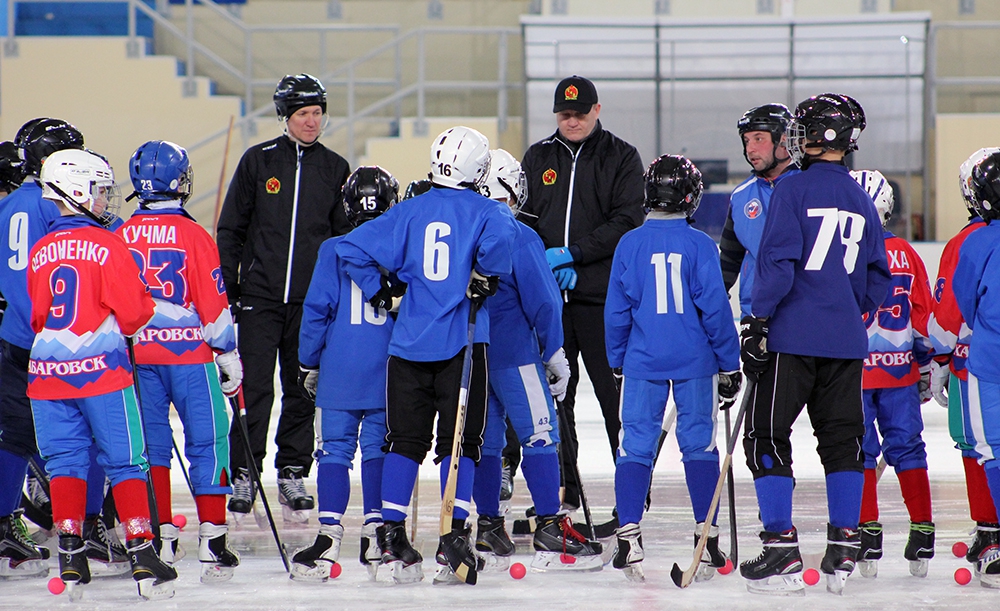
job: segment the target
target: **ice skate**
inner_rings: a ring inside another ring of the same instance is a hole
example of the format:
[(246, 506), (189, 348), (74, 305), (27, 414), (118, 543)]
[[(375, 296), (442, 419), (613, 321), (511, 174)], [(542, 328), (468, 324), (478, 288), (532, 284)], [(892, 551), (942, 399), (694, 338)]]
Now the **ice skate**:
[(405, 521), (388, 521), (376, 528), (376, 535), (380, 544), (382, 563), (391, 567), (394, 581), (398, 584), (415, 583), (423, 580), (422, 562), (423, 558), (412, 546), (406, 536)]
[(504, 457), (502, 460), (502, 469), (500, 495), (499, 499), (500, 503), (500, 515), (504, 516), (509, 512), (514, 488), (513, 483), (513, 476), (512, 469), (508, 460)]
[(241, 526), (250, 514), (255, 502), (256, 494), (256, 489), (250, 477), (248, 469), (244, 468), (237, 468), (235, 475), (231, 483), (233, 492), (228, 502), (227, 508), (231, 515), (233, 521), (237, 527)]
[(642, 567), (642, 562), (644, 558), (644, 554), (641, 531), (638, 524), (632, 523), (620, 527), (617, 532), (617, 545), (612, 564), (614, 568), (621, 570), (629, 581), (640, 583), (646, 581)]
[(505, 520), (503, 516), (497, 517), (479, 516), (477, 523), (477, 534), (475, 547), (476, 553), (484, 559), (486, 571), (505, 571), (509, 567), (510, 557), (514, 554), (516, 549), (505, 528)]
[(933, 522), (911, 522), (908, 541), (904, 551), (904, 556), (909, 562), (909, 570), (911, 575), (922, 578), (927, 576), (929, 559), (934, 557), (935, 526)]
[(0, 519), (0, 579), (40, 578), (47, 576), (49, 567), (47, 561), (50, 556), (48, 548), (37, 546), (28, 533), (19, 511), (15, 511), (12, 515)]
[(167, 565), (172, 566), (186, 555), (186, 551), (179, 543), (179, 537), (180, 529), (171, 523), (162, 523), (160, 526), (160, 534), (161, 544), (159, 556), (162, 561)]
[(838, 528), (828, 524), (827, 547), (820, 568), (827, 578), (827, 591), (841, 596), (848, 577), (854, 570), (861, 547), (859, 528)]
[(86, 544), (80, 536), (64, 534), (59, 536), (59, 543), (58, 552), (59, 558), (60, 578), (66, 586), (66, 591), (71, 601), (75, 602), (81, 599), (83, 592), (82, 587), (92, 581), (86, 551)]
[(603, 561), (601, 554), (603, 547), (599, 542), (590, 541), (573, 528), (571, 520), (567, 516), (554, 515), (537, 517), (533, 541), (535, 555), (531, 563), (531, 570), (538, 572), (553, 570), (566, 571), (598, 571), (603, 569)]
[[(701, 561), (695, 575), (695, 581), (707, 581), (714, 577), (718, 569), (726, 565), (727, 558), (723, 552), (719, 550), (719, 529), (717, 525), (711, 525), (709, 533), (708, 540), (702, 554)], [(704, 523), (700, 523), (696, 525), (694, 536), (694, 547), (698, 546)]]
[(278, 498), (286, 525), (299, 524), (307, 524), (312, 510), (315, 504), (313, 497), (307, 494), (302, 473), (304, 468), (300, 466), (286, 466), (279, 470), (277, 482), (279, 494)]
[(873, 578), (877, 577), (878, 570), (877, 561), (882, 558), (882, 548), (883, 532), (881, 523), (877, 522), (866, 522), (859, 526), (861, 546), (858, 558), (858, 568), (861, 575), (866, 578)]
[(240, 562), (239, 554), (228, 546), (228, 528), (227, 524), (217, 525), (207, 522), (202, 522), (199, 528), (199, 551), (198, 556), (202, 567), (200, 579), (201, 583), (215, 583), (228, 581), (233, 577), (234, 569)]
[(805, 585), (802, 579), (803, 562), (798, 547), (797, 532), (794, 528), (781, 533), (764, 531), (759, 534), (764, 548), (757, 558), (741, 563), (740, 572), (746, 581), (748, 592), (777, 595), (805, 595)]
[(470, 585), (476, 585), (478, 577), (478, 572), (485, 568), (485, 561), (474, 552), (471, 540), (471, 530), (467, 525), (461, 524), (453, 526), (452, 532), (440, 536), (438, 552), (435, 557), (440, 565), (442, 559), (445, 560), (445, 565), (434, 578), (434, 584), (453, 584), (462, 583)]
[(966, 560), (973, 564), (974, 569), (977, 576), (979, 575), (979, 560), (984, 551), (995, 546), (1000, 546), (1000, 524), (979, 522), (976, 526), (974, 538), (966, 554)]
[(152, 541), (138, 538), (127, 542), (127, 551), (132, 569), (132, 577), (137, 583), (139, 595), (146, 600), (154, 600), (171, 598), (174, 594), (174, 586), (173, 581), (177, 579), (177, 574), (175, 570), (161, 561), (153, 546)]
[(980, 577), (980, 583), (982, 587), (996, 589), (1000, 589), (1000, 547), (994, 546), (984, 550), (977, 564), (977, 571)]
[(378, 576), (378, 569), (382, 562), (381, 550), (377, 539), (376, 530), (380, 523), (372, 522), (363, 525), (361, 533), (359, 558), (361, 563), (366, 568), (370, 581), (376, 581)]
[(130, 567), (126, 551), (119, 539), (116, 532), (107, 528), (100, 516), (94, 516), (86, 519), (83, 528), (83, 538), (86, 550), (86, 556), (90, 563), (91, 575), (95, 577), (123, 575), (129, 571)]
[(328, 580), (331, 567), (339, 558), (341, 544), (344, 532), (343, 526), (339, 524), (335, 525), (321, 524), (319, 531), (314, 542), (311, 546), (299, 549), (293, 554), (290, 577), (294, 580), (324, 582)]
[[(26, 480), (27, 486), (27, 492), (22, 495), (22, 502), (23, 516), (46, 531), (54, 533), (51, 509), (51, 500), (42, 482), (29, 470)], [(36, 538), (36, 542), (40, 541)]]

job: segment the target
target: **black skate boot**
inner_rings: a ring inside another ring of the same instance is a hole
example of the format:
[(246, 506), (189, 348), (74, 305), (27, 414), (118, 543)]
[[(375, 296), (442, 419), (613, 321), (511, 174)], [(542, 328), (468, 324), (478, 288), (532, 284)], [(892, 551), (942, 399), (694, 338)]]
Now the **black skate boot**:
[(122, 575), (129, 571), (130, 567), (126, 551), (114, 530), (109, 530), (99, 515), (86, 517), (83, 528), (83, 539), (85, 543), (87, 559), (92, 563), (92, 573), (94, 577)]
[(860, 574), (866, 578), (876, 578), (878, 571), (877, 561), (882, 558), (883, 527), (881, 523), (874, 521), (863, 523), (859, 526), (861, 546), (858, 557), (858, 566)]
[(53, 527), (51, 501), (43, 483), (29, 470), (26, 480), (27, 492), (22, 494), (22, 505), (24, 517), (45, 530), (52, 531)]
[(486, 562), (486, 570), (493, 570), (504, 571), (509, 567), (509, 557), (515, 553), (516, 549), (515, 545), (511, 540), (506, 530), (504, 516), (492, 517), (480, 515), (477, 521), (477, 534), (475, 546), (476, 551)]
[(230, 548), (228, 544), (228, 528), (226, 524), (218, 525), (208, 522), (202, 522), (199, 528), (199, 560), (202, 566), (200, 579), (201, 583), (217, 583), (231, 580), (235, 568), (240, 562), (239, 554)]
[(508, 460), (503, 457), (502, 462), (501, 484), (499, 502), (500, 500), (500, 509), (501, 515), (506, 515), (510, 508), (514, 488), (513, 481), (513, 476), (512, 469)]
[(827, 590), (832, 593), (841, 595), (847, 578), (854, 570), (861, 547), (860, 532), (858, 528), (838, 528), (828, 524), (827, 545), (825, 554), (820, 567), (822, 572), (827, 575)]
[(381, 523), (371, 522), (363, 525), (361, 533), (359, 558), (361, 563), (367, 570), (370, 580), (375, 581), (377, 578), (378, 567), (382, 564), (381, 551), (376, 532)]
[(324, 582), (328, 580), (331, 567), (339, 558), (340, 549), (344, 531), (343, 526), (339, 524), (335, 525), (321, 524), (319, 531), (314, 542), (311, 546), (298, 549), (293, 555), (290, 575), (293, 580)]
[(48, 574), (48, 565), (47, 561), (50, 556), (49, 549), (36, 545), (29, 534), (18, 509), (12, 515), (0, 518), (0, 579), (10, 579), (44, 577)]
[(1000, 589), (1000, 546), (995, 545), (984, 549), (976, 566), (980, 579), (980, 583), (982, 587), (996, 589)]
[(536, 517), (536, 527), (533, 538), (534, 557), (531, 564), (532, 569), (538, 571), (558, 570), (587, 571), (597, 571), (603, 569), (602, 548), (601, 543), (587, 539), (573, 527), (572, 522), (569, 517), (558, 515)]
[(376, 535), (380, 545), (382, 563), (391, 567), (394, 581), (399, 584), (414, 583), (423, 580), (422, 562), (423, 558), (412, 546), (406, 536), (405, 521), (386, 521), (383, 525), (376, 527)]
[(176, 525), (169, 523), (160, 523), (160, 548), (159, 555), (162, 561), (166, 564), (172, 566), (186, 555), (186, 551), (179, 543), (180, 530)]
[(436, 555), (439, 565), (444, 558), (446, 566), (440, 569), (434, 580), (434, 584), (449, 584), (462, 583), (473, 585), (477, 584), (478, 572), (485, 568), (485, 561), (474, 552), (471, 537), (471, 528), (465, 525), (463, 520), (454, 519), (451, 532), (440, 537), (438, 551)]
[(250, 476), (248, 468), (237, 468), (235, 475), (231, 483), (233, 492), (228, 502), (227, 508), (232, 515), (233, 519), (237, 526), (241, 525), (242, 523), (251, 512), (256, 498), (256, 488)]
[(926, 577), (930, 558), (934, 557), (935, 526), (933, 522), (911, 522), (908, 541), (904, 551), (904, 556), (909, 562), (909, 568), (911, 575), (918, 577)]
[[(727, 559), (725, 555), (719, 548), (719, 529), (717, 525), (711, 525), (709, 532), (708, 540), (702, 554), (701, 562), (695, 576), (695, 581), (706, 581), (714, 577), (718, 569), (722, 568), (726, 565)], [(698, 546), (703, 528), (705, 523), (700, 523), (696, 525), (694, 536), (694, 547)]]
[(155, 550), (152, 541), (140, 538), (136, 538), (126, 542), (127, 552), (132, 568), (132, 577), (137, 583), (139, 595), (146, 600), (165, 599), (173, 597), (174, 593), (174, 586), (173, 581), (177, 579), (177, 573), (173, 568), (162, 562)]
[(278, 478), (279, 502), (282, 507), (283, 516), (286, 523), (297, 524), (304, 524), (308, 522), (310, 511), (315, 507), (314, 498), (307, 494), (302, 474), (305, 469), (300, 466), (286, 466), (279, 470)]
[(628, 580), (635, 582), (644, 582), (645, 580), (642, 564), (644, 553), (641, 530), (638, 524), (630, 523), (617, 529), (617, 547), (612, 562), (614, 568), (622, 570)]
[(82, 586), (91, 582), (91, 576), (86, 551), (86, 544), (82, 538), (76, 535), (63, 534), (59, 535), (58, 551), (59, 557), (60, 577), (66, 586), (66, 591), (71, 601), (78, 601), (82, 596)]
[(805, 586), (802, 578), (803, 562), (799, 551), (796, 528), (781, 533), (764, 531), (759, 534), (764, 548), (757, 558), (741, 563), (740, 570), (741, 574), (747, 581), (748, 591), (755, 593), (786, 595), (804, 595)]
[(1000, 546), (1000, 524), (980, 522), (976, 524), (975, 536), (966, 554), (966, 560), (974, 565), (978, 572), (978, 562), (983, 551), (991, 547)]

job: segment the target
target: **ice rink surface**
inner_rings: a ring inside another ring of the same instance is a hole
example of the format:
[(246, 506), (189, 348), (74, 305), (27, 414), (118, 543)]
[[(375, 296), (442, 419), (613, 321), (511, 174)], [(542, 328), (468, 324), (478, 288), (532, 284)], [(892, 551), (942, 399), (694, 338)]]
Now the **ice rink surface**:
[[(951, 609), (975, 611), (1000, 608), (1000, 591), (982, 588), (977, 580), (964, 587), (953, 582), (956, 568), (971, 566), (950, 554), (953, 542), (971, 539), (961, 459), (947, 433), (946, 411), (932, 402), (923, 407), (937, 535), (937, 552), (926, 579), (911, 577), (902, 555), (909, 523), (892, 469), (887, 470), (879, 488), (882, 521), (885, 525), (884, 556), (876, 579), (863, 579), (856, 570), (841, 597), (826, 592), (823, 583), (807, 589), (805, 597), (778, 597), (749, 594), (737, 572), (679, 590), (668, 576), (674, 562), (685, 568), (691, 563), (693, 520), (676, 443), (671, 434), (653, 477), (653, 506), (643, 519), (646, 583), (634, 585), (610, 565), (596, 573), (531, 573), (518, 582), (505, 573), (481, 573), (478, 586), (435, 586), (430, 583), (436, 568), (433, 558), (437, 543), (438, 499), (437, 469), (428, 458), (420, 473), (417, 547), (424, 556), (425, 582), (403, 586), (371, 581), (358, 561), (360, 521), (360, 482), (356, 469), (341, 558), (343, 573), (323, 584), (292, 582), (285, 573), (271, 534), (250, 521), (231, 533), (231, 542), (243, 558), (232, 581), (218, 585), (199, 584), (196, 511), (175, 460), (173, 487), (174, 510), (190, 520), (179, 538), (188, 555), (177, 563), (176, 597), (166, 601), (142, 603), (130, 578), (94, 579), (78, 603), (49, 593), (44, 579), (0, 583), (0, 609), (118, 609), (140, 603), (146, 608), (189, 610), (417, 610), (468, 609), (493, 611), (551, 609), (630, 611), (641, 609), (807, 609), (811, 611)], [(794, 516), (806, 565), (817, 567), (825, 547), (826, 500), (823, 476), (807, 415), (801, 415), (793, 434), (796, 477)], [(596, 523), (608, 520), (614, 501), (612, 460), (596, 400), (587, 382), (581, 381), (577, 416), (581, 447), (580, 467)], [(735, 464), (740, 561), (760, 553), (756, 501), (751, 480), (738, 443)], [(265, 465), (265, 485), (276, 512), (282, 539), (289, 551), (312, 543), (318, 525), (314, 516), (308, 526), (284, 526), (277, 504), (272, 447)], [(508, 526), (531, 504), (524, 481), (518, 476)], [(720, 516), (721, 547), (729, 553), (728, 503), (724, 492)], [(530, 565), (531, 540), (521, 538), (514, 561)], [(718, 440), (722, 454), (725, 450), (725, 428), (720, 415)], [(59, 575), (54, 553), (49, 577)], [(310, 478), (306, 486), (314, 493), (316, 483)], [(179, 426), (175, 426), (176, 436), (182, 444)], [(582, 511), (573, 517), (583, 522)]]

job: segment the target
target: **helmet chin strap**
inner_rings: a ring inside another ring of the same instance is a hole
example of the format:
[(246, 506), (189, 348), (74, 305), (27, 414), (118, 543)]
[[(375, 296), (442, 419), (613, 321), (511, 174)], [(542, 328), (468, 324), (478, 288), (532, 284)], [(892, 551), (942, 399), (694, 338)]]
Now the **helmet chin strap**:
[(82, 214), (87, 216), (92, 220), (103, 226), (105, 224), (92, 211), (82, 205), (78, 204), (56, 185), (50, 182), (44, 183), (53, 190), (59, 196), (63, 203), (71, 213), (78, 214)]

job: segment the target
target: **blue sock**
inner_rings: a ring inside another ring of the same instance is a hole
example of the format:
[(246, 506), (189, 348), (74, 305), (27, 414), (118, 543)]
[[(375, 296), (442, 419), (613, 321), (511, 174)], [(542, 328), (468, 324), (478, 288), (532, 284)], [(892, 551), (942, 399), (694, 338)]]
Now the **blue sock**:
[[(458, 477), (456, 488), (455, 504), (453, 512), (453, 520), (462, 521), (466, 520), (470, 513), (472, 493), (475, 476), (475, 463), (469, 458), (461, 456), (459, 460)], [(442, 498), (447, 480), (448, 472), (451, 460), (450, 456), (440, 464), (440, 481)]]
[(21, 498), (28, 467), (28, 459), (0, 448), (0, 517), (11, 516), (20, 504)]
[(766, 531), (779, 533), (792, 529), (792, 494), (794, 486), (794, 479), (790, 477), (770, 475), (756, 479), (754, 483), (758, 500), (762, 523)]
[(380, 457), (361, 462), (361, 471), (364, 520), (366, 524), (372, 522), (382, 522), (381, 511), (382, 507), (381, 488), (384, 458)]
[(521, 469), (532, 497), (537, 515), (542, 516), (549, 516), (557, 514), (560, 508), (559, 495), (559, 459), (556, 451), (539, 454), (524, 454), (521, 463)]
[(615, 494), (619, 520), (619, 524), (639, 523), (642, 517), (651, 476), (651, 468), (643, 464), (632, 462), (622, 462), (617, 464), (615, 472)]
[(340, 523), (349, 501), (351, 485), (348, 466), (337, 463), (320, 462), (318, 466), (317, 485), (319, 516), (320, 524), (334, 525)]
[(996, 507), (1000, 507), (1000, 461), (994, 459), (984, 463), (984, 469), (992, 498)]
[(381, 494), (382, 500), (382, 516), (385, 521), (401, 521), (405, 520), (413, 489), (419, 469), (418, 463), (401, 455), (389, 452), (384, 459)]
[(102, 512), (105, 495), (105, 487), (106, 475), (104, 469), (97, 463), (97, 449), (96, 444), (92, 444), (90, 450), (90, 464), (87, 477), (86, 514), (90, 516), (101, 514)]
[(837, 528), (858, 528), (864, 483), (864, 474), (860, 472), (848, 471), (829, 473), (826, 477), (826, 484), (829, 518), (830, 524)]
[(479, 464), (475, 466), (475, 471), (473, 489), (473, 498), (475, 502), (478, 514), (495, 518), (499, 516), (499, 497), (502, 475), (502, 462), (500, 456), (492, 456), (482, 455)]
[[(715, 490), (715, 486), (719, 478), (720, 470), (718, 459), (714, 461), (696, 460), (687, 461), (683, 463), (686, 481), (692, 505), (695, 521), (700, 524), (705, 521)], [(717, 524), (718, 507), (712, 519), (712, 525)]]

